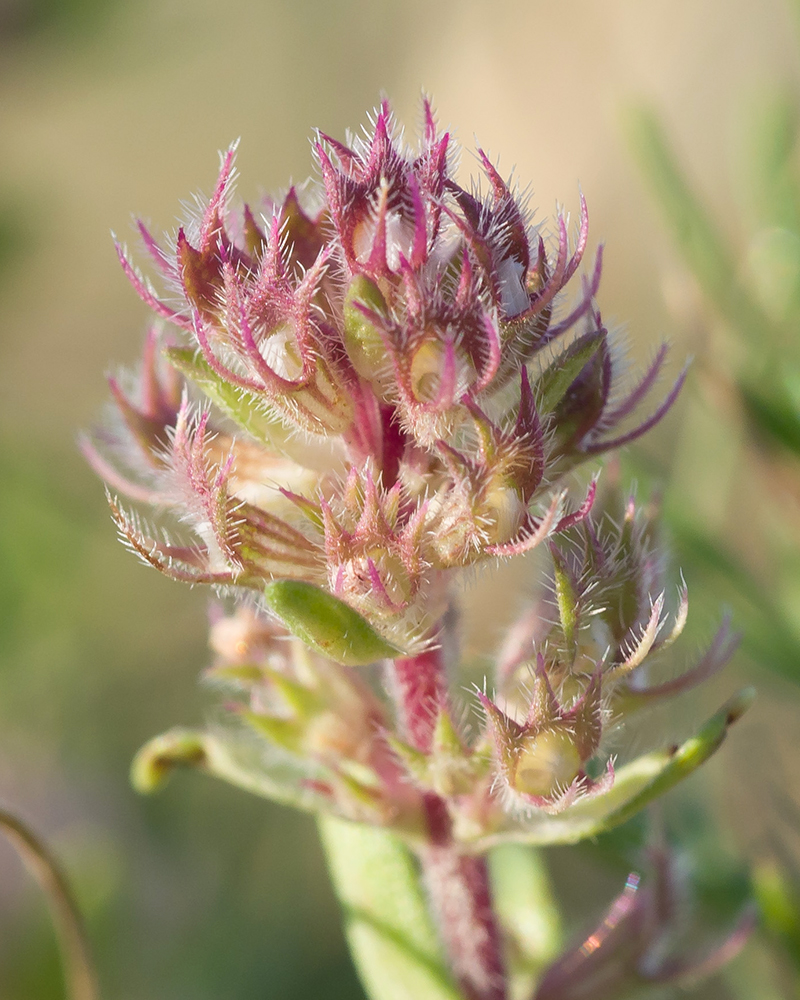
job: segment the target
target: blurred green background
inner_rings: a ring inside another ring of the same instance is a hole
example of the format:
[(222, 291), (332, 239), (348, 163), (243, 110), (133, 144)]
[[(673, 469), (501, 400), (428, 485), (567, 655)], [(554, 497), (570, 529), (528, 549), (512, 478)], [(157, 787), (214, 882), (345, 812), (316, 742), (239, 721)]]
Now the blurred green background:
[[(665, 805), (671, 828), (693, 845), (712, 900), (723, 915), (751, 863), (777, 864), (790, 915), (757, 938), (729, 972), (695, 991), (698, 998), (798, 996), (791, 962), (800, 955), (797, 912), (791, 909), (800, 863), (800, 779), (797, 768), (800, 677), (800, 172), (796, 132), (800, 77), (797, 12), (781, 0), (560, 0), (486, 5), (475, 0), (337, 3), (176, 0), (0, 0), (0, 798), (47, 836), (74, 877), (96, 951), (104, 996), (120, 1000), (357, 999), (361, 992), (349, 965), (311, 821), (194, 775), (180, 776), (156, 799), (138, 799), (126, 781), (129, 761), (143, 740), (174, 724), (197, 724), (212, 705), (195, 680), (205, 662), (206, 594), (175, 585), (142, 567), (117, 544), (99, 484), (77, 454), (76, 433), (99, 417), (106, 395), (103, 371), (136, 360), (147, 315), (118, 268), (108, 229), (131, 240), (131, 212), (170, 230), (181, 200), (214, 184), (218, 150), (241, 135), (239, 192), (248, 199), (309, 174), (311, 127), (337, 135), (360, 126), (384, 90), (412, 132), (423, 87), (465, 147), (462, 173), (472, 170), (474, 138), (532, 190), (538, 220), (552, 216), (557, 200), (576, 213), (580, 183), (591, 209), (592, 242), (608, 246), (601, 302), (607, 320), (628, 330), (633, 357), (645, 358), (665, 335), (674, 342), (674, 371), (688, 353), (696, 358), (688, 387), (672, 415), (623, 461), (623, 472), (661, 493), (693, 603), (691, 638), (700, 647), (726, 604), (745, 633), (742, 653), (702, 700), (654, 723), (657, 739), (682, 735), (738, 683), (755, 681), (761, 699), (704, 775)], [(0, 840), (0, 999), (45, 1000), (62, 995), (57, 958), (42, 900), (9, 847)], [(585, 930), (624, 879), (624, 846), (553, 852), (551, 868), (567, 903), (567, 931)], [(472, 653), (486, 652), (508, 615), (509, 603), (486, 578), (472, 589), (487, 610), (471, 632)]]

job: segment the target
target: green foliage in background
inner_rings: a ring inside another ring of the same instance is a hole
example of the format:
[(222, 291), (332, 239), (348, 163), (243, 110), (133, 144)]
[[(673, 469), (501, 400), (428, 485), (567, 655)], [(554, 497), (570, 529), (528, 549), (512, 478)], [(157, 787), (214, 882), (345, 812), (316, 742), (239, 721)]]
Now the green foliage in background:
[[(690, 183), (656, 114), (644, 106), (631, 112), (628, 121), (631, 142), (640, 165), (685, 260), (716, 319), (723, 322), (730, 340), (729, 359), (699, 357), (697, 364), (743, 414), (748, 434), (736, 480), (739, 486), (748, 473), (747, 452), (766, 457), (766, 469), (773, 475), (761, 483), (764, 498), (773, 499), (778, 516), (792, 514), (783, 475), (789, 475), (796, 497), (800, 484), (800, 287), (800, 117), (794, 98), (784, 94), (764, 108), (748, 144), (748, 164), (756, 222), (751, 236), (741, 244), (734, 243)], [(800, 534), (789, 515), (771, 526), (763, 512), (755, 512), (749, 529), (757, 525), (770, 574), (754, 564), (738, 543), (742, 534), (725, 525), (722, 530), (710, 530), (683, 499), (685, 483), (670, 481), (665, 506), (679, 551), (701, 575), (696, 589), (712, 600), (721, 599), (732, 606), (749, 654), (759, 665), (800, 683), (800, 614), (790, 611), (800, 587)], [(705, 459), (713, 466), (714, 454)]]
[[(627, 122), (630, 141), (640, 167), (708, 308), (707, 323), (721, 322), (729, 348), (729, 357), (702, 355), (697, 362), (718, 421), (738, 413), (746, 430), (732, 484), (735, 490), (757, 465), (762, 504), (748, 523), (748, 537), (755, 531), (758, 557), (741, 545), (742, 534), (729, 524), (715, 528), (704, 522), (702, 514), (684, 501), (683, 482), (671, 480), (665, 500), (666, 515), (684, 566), (691, 571), (703, 601), (723, 600), (734, 609), (734, 617), (744, 634), (743, 646), (755, 665), (800, 685), (800, 531), (796, 508), (800, 490), (800, 155), (800, 108), (798, 95), (788, 88), (762, 104), (748, 136), (745, 169), (749, 186), (749, 204), (740, 206), (737, 219), (717, 220), (688, 177), (657, 113), (647, 106), (631, 110)], [(800, 872), (790, 846), (783, 842), (779, 857), (757, 862), (750, 877), (752, 891), (759, 905), (763, 932), (795, 972), (787, 977), (786, 996), (795, 996), (800, 984)], [(707, 451), (702, 457), (714, 475), (715, 454)], [(734, 882), (742, 881), (742, 869), (729, 873)], [(733, 884), (723, 876), (719, 885)]]

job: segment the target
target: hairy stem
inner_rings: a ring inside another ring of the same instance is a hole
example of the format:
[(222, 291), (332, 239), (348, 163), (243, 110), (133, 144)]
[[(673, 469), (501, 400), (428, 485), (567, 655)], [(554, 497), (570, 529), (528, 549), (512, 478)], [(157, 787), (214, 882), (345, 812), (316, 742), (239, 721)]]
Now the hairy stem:
[(18, 819), (4, 810), (0, 810), (0, 828), (15, 847), (47, 896), (61, 949), (69, 1000), (97, 1000), (99, 995), (96, 979), (80, 914), (68, 883), (58, 863), (41, 840)]
[(484, 857), (464, 855), (451, 845), (446, 847), (430, 846), (422, 856), (423, 877), (433, 912), (456, 980), (467, 1000), (506, 1000), (505, 973), (499, 932), (492, 902), (487, 863)]
[(416, 749), (426, 752), (430, 750), (432, 737), (439, 708), (446, 702), (446, 688), (441, 649), (437, 648), (410, 658), (401, 658), (393, 661), (393, 692), (399, 716), (399, 720), (407, 739)]
[[(429, 842), (419, 853), (424, 883), (451, 969), (466, 1000), (506, 1000), (506, 980), (499, 929), (493, 907), (486, 858), (462, 854), (452, 837), (451, 822), (445, 801), (436, 794), (427, 793), (425, 797)], [(439, 709), (447, 707), (447, 692), (441, 648), (413, 657), (394, 661), (393, 691), (405, 737), (418, 751), (429, 752)]]

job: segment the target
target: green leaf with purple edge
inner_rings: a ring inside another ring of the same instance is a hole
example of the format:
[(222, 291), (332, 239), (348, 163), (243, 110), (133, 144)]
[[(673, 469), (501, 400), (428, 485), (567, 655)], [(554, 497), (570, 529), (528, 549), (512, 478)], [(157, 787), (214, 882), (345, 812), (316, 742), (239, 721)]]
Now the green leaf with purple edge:
[(226, 382), (209, 366), (200, 353), (191, 348), (170, 347), (165, 350), (165, 355), (172, 366), (193, 383), (228, 417), (260, 443), (270, 447), (281, 446), (289, 435), (276, 418), (271, 416), (266, 405), (252, 393)]
[(563, 399), (570, 387), (601, 347), (602, 334), (592, 333), (576, 340), (557, 356), (536, 380), (533, 387), (539, 410), (545, 414), (553, 411)]

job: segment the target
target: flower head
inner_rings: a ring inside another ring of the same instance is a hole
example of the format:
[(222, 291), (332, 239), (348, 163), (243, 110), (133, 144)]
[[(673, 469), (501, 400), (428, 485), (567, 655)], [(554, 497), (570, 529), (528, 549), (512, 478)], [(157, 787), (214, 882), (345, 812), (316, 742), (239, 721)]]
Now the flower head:
[[(164, 290), (156, 292), (120, 247), (122, 265), (142, 298), (171, 326), (171, 333), (151, 332), (133, 401), (112, 379), (117, 431), (98, 431), (86, 452), (111, 487), (138, 501), (169, 509), (195, 537), (183, 543), (148, 532), (115, 502), (117, 522), (128, 543), (147, 561), (180, 578), (257, 589), (272, 579), (303, 579), (340, 598), (401, 649), (413, 650), (435, 633), (452, 571), (488, 558), (524, 552), (584, 516), (592, 498), (570, 516), (557, 480), (579, 461), (612, 445), (607, 432), (633, 411), (652, 385), (664, 360), (663, 350), (632, 392), (624, 393), (595, 302), (601, 257), (571, 312), (556, 320), (558, 295), (577, 271), (588, 241), (585, 203), (574, 249), (561, 216), (552, 253), (515, 192), (481, 151), (487, 193), (461, 188), (452, 175), (452, 139), (439, 130), (428, 102), (418, 149), (404, 146), (385, 101), (367, 137), (346, 146), (320, 133), (315, 150), (322, 178), (313, 195), (317, 208), (306, 207), (297, 189), (260, 211), (233, 206), (234, 147), (226, 153), (214, 192), (164, 246), (140, 223), (140, 235)], [(658, 418), (674, 397), (675, 388), (649, 420), (622, 435), (628, 440)]]
[[(110, 380), (115, 411), (109, 426), (84, 442), (87, 456), (111, 487), (137, 505), (133, 512), (112, 497), (112, 510), (124, 540), (143, 560), (177, 579), (215, 585), (236, 599), (239, 608), (213, 625), (214, 679), (231, 687), (246, 746), (265, 741), (296, 764), (280, 792), (347, 816), (392, 824), (414, 837), (429, 832), (432, 800), (450, 837), (484, 847), (498, 838), (578, 836), (602, 826), (626, 798), (645, 795), (635, 771), (614, 767), (606, 738), (631, 711), (704, 680), (728, 658), (735, 643), (725, 626), (693, 670), (663, 679), (659, 661), (686, 621), (685, 589), (672, 619), (666, 614), (662, 570), (651, 514), (629, 502), (617, 520), (597, 512), (595, 479), (578, 501), (569, 501), (564, 476), (585, 460), (637, 437), (666, 412), (680, 388), (683, 375), (644, 420), (635, 418), (666, 363), (663, 346), (641, 376), (629, 383), (596, 303), (603, 254), (570, 302), (565, 300), (587, 248), (588, 216), (583, 198), (576, 231), (559, 215), (549, 239), (511, 182), (479, 151), (481, 183), (466, 189), (454, 177), (453, 140), (439, 129), (428, 101), (417, 147), (406, 146), (384, 101), (364, 138), (345, 144), (319, 132), (314, 148), (321, 180), (254, 208), (234, 203), (234, 147), (225, 154), (214, 192), (166, 243), (139, 225), (159, 288), (141, 276), (122, 247), (119, 258), (134, 287), (165, 324), (150, 330), (139, 375)], [(549, 551), (550, 573), (543, 591), (511, 631), (496, 663), (494, 693), (481, 691), (471, 725), (464, 722), (450, 690), (448, 672), (457, 670), (452, 584), (464, 570), (541, 546)], [(380, 691), (350, 670), (379, 660), (390, 665), (390, 709)], [(668, 751), (649, 764), (661, 787), (687, 772)], [(719, 743), (733, 710), (708, 723), (707, 753)], [(217, 744), (206, 752), (207, 766), (231, 773)], [(159, 527), (147, 527), (140, 508), (150, 507)]]
[[(133, 763), (137, 786), (154, 788), (174, 764), (191, 764), (264, 796), (357, 822), (389, 827), (417, 851), (456, 980), (466, 996), (502, 1000), (507, 993), (483, 852), (500, 842), (569, 843), (610, 830), (690, 773), (712, 754), (750, 701), (747, 692), (729, 701), (691, 739), (621, 764), (610, 753), (610, 737), (634, 711), (695, 686), (723, 666), (737, 644), (726, 622), (695, 667), (676, 674), (666, 654), (683, 629), (688, 608), (684, 585), (670, 614), (653, 508), (619, 501), (594, 478), (571, 500), (566, 479), (581, 463), (638, 438), (669, 410), (685, 375), (641, 418), (666, 362), (664, 345), (639, 377), (630, 381), (597, 305), (603, 253), (571, 296), (588, 243), (588, 213), (582, 197), (577, 228), (559, 214), (550, 232), (533, 222), (524, 197), (479, 149), (480, 180), (467, 189), (455, 178), (453, 142), (425, 100), (423, 130), (414, 149), (405, 144), (385, 101), (363, 137), (344, 143), (318, 132), (314, 149), (320, 179), (255, 208), (234, 202), (234, 146), (224, 154), (216, 186), (171, 238), (158, 242), (141, 223), (139, 233), (159, 287), (143, 277), (120, 246), (123, 270), (162, 323), (150, 329), (139, 373), (110, 379), (114, 410), (107, 425), (83, 442), (90, 463), (134, 509), (109, 496), (122, 539), (147, 563), (176, 579), (215, 586), (232, 606), (213, 611), (209, 681), (229, 693), (224, 722), (201, 733), (175, 729), (148, 744)], [(662, 897), (666, 876), (641, 894), (633, 880), (607, 916), (596, 954), (568, 953), (545, 973), (535, 997), (573, 999), (674, 977), (661, 949), (673, 927)], [(541, 588), (510, 630), (473, 704), (460, 704), (457, 580), (484, 564), (539, 548), (549, 560)]]

